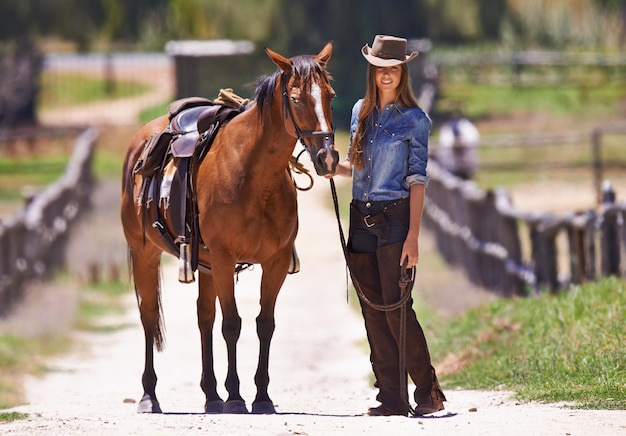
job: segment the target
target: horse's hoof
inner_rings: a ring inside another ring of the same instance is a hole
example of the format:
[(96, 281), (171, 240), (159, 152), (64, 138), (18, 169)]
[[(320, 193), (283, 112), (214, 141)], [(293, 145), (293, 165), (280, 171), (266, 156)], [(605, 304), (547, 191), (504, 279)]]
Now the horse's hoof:
[(252, 413), (255, 414), (275, 414), (276, 412), (275, 408), (272, 402), (270, 401), (260, 401), (252, 404)]
[(223, 413), (230, 414), (248, 414), (248, 411), (244, 401), (240, 400), (228, 400), (224, 405), (223, 409)]
[(145, 393), (140, 401), (138, 406), (137, 413), (162, 413), (158, 400), (151, 398), (149, 394)]
[(205, 406), (205, 413), (212, 414), (220, 414), (224, 412), (224, 401), (220, 399), (218, 400), (206, 401)]

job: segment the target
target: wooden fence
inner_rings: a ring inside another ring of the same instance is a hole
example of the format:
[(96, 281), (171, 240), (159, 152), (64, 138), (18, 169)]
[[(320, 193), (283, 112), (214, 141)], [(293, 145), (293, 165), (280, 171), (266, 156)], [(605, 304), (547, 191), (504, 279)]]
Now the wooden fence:
[(447, 262), (463, 269), (472, 282), (503, 296), (526, 295), (546, 290), (554, 292), (570, 285), (610, 275), (625, 276), (625, 269), (623, 263), (626, 246), (626, 229), (624, 223), (626, 204), (606, 204), (599, 213), (592, 210), (582, 213), (574, 213), (561, 217), (548, 214), (526, 213), (513, 208), (507, 193), (503, 190), (483, 191), (472, 181), (464, 181), (455, 177), (431, 159), (428, 170), (431, 178), (425, 201), (424, 225), (434, 233), (439, 250)]
[(0, 315), (5, 314), (10, 308), (12, 304), (20, 299), (23, 284), (28, 280), (47, 276), (64, 264), (64, 251), (69, 229), (82, 210), (88, 206), (90, 192), (93, 184), (92, 169), (92, 157), (97, 134), (95, 129), (91, 128), (84, 131), (76, 140), (73, 153), (69, 161), (64, 174), (55, 182), (28, 200), (24, 207), (16, 215), (0, 218)]

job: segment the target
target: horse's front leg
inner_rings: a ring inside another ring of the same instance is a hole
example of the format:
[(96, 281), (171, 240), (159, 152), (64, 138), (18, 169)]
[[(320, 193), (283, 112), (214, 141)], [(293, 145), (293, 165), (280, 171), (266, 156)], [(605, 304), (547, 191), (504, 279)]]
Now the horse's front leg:
[(240, 394), (240, 382), (237, 370), (237, 343), (240, 336), (242, 321), (237, 308), (234, 292), (234, 261), (230, 264), (223, 264), (220, 268), (215, 260), (215, 253), (213, 253), (213, 259), (212, 263), (214, 284), (218, 295), (223, 317), (222, 328), (222, 334), (226, 342), (228, 366), (225, 386), (228, 392), (228, 397), (223, 410), (224, 413), (238, 414), (247, 414), (248, 412), (245, 402)]
[(287, 274), (290, 258), (290, 252), (278, 260), (270, 265), (263, 265), (263, 272), (261, 284), (261, 310), (256, 320), (257, 324), (257, 333), (259, 340), (259, 357), (257, 369), (255, 376), (255, 382), (257, 389), (257, 393), (254, 401), (252, 405), (252, 413), (257, 414), (271, 414), (276, 413), (274, 405), (268, 394), (269, 376), (269, 357), (271, 340), (275, 329), (275, 305), (278, 294)]
[(205, 409), (205, 413), (222, 413), (224, 410), (224, 402), (217, 392), (217, 383), (214, 370), (213, 337), (213, 330), (216, 314), (216, 293), (215, 288), (211, 274), (199, 273), (199, 294), (197, 302), (197, 307), (198, 325), (201, 339), (202, 361), (202, 368), (201, 387), (206, 396)]

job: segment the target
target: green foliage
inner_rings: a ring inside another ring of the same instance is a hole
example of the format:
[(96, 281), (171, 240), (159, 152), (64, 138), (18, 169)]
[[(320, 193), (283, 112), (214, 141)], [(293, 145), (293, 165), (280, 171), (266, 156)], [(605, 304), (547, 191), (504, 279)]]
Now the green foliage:
[(623, 0), (585, 0), (576, 2), (548, 0), (408, 0), (386, 0), (384, 8), (375, 0), (302, 0), (295, 2), (287, 0), (135, 0), (54, 0), (4, 0), (0, 5), (0, 40), (11, 40), (19, 35), (54, 36), (73, 41), (83, 51), (96, 41), (137, 43), (161, 48), (168, 39), (203, 39), (216, 38), (250, 39), (261, 44), (271, 42), (287, 48), (293, 47), (295, 54), (330, 39), (356, 49), (373, 38), (377, 32), (418, 37), (428, 37), (438, 42), (504, 41), (519, 48), (532, 46), (558, 48), (572, 44), (601, 45), (617, 42), (619, 29), (619, 9), (624, 7)]
[(587, 284), (556, 295), (545, 294), (535, 298), (499, 300), (485, 307), (475, 309), (436, 330), (428, 340), (434, 361), (456, 362), (462, 369), (441, 378), (447, 388), (461, 387), (467, 389), (505, 389), (515, 391), (519, 399), (527, 401), (570, 402), (575, 407), (593, 409), (626, 409), (626, 333), (623, 322), (626, 299), (626, 281), (609, 277), (597, 283)]

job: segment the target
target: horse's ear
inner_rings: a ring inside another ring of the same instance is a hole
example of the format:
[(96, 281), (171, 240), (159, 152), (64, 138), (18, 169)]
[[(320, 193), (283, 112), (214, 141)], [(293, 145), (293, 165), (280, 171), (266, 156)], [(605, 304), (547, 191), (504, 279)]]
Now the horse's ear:
[(286, 74), (290, 74), (292, 70), (292, 64), (290, 60), (266, 47), (265, 49), (266, 53), (275, 64)]
[(320, 65), (324, 68), (326, 68), (326, 66), (332, 54), (332, 42), (328, 42), (326, 45), (316, 57), (316, 59)]

